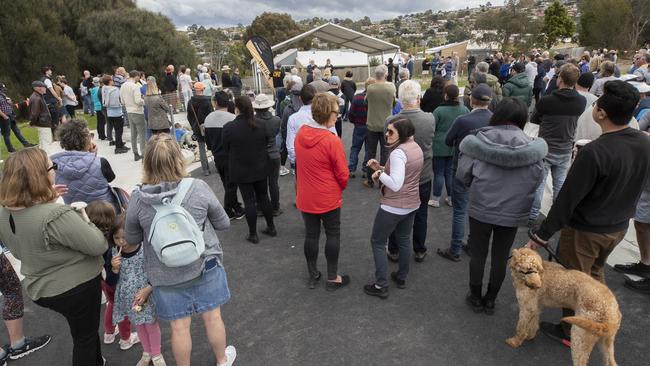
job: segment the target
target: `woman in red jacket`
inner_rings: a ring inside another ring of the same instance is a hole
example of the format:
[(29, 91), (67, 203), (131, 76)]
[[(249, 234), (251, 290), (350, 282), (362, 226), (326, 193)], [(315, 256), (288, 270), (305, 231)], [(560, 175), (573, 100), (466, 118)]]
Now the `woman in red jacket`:
[(321, 272), (317, 268), (321, 220), (325, 229), (326, 238), (325, 255), (327, 260), (328, 278), (326, 289), (331, 292), (350, 283), (350, 277), (346, 275), (338, 275), (337, 268), (340, 243), (340, 210), (342, 202), (342, 192), (346, 187), (349, 177), (349, 173), (341, 140), (328, 129), (335, 125), (338, 114), (338, 100), (332, 94), (318, 93), (312, 101), (312, 112), (313, 120), (304, 125), (299, 129), (294, 143), (297, 163), (297, 195), (296, 206), (302, 213), (306, 231), (304, 249), (309, 275), (309, 288), (314, 289), (321, 277)]

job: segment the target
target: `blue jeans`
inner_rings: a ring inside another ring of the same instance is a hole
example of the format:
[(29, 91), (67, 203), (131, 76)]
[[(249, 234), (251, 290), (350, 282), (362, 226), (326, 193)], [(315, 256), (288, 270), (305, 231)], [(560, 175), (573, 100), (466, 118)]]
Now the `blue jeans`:
[(350, 150), (349, 163), (348, 167), (350, 172), (356, 172), (358, 164), (358, 156), (363, 145), (365, 147), (364, 160), (362, 166), (362, 170), (364, 170), (368, 160), (369, 160), (368, 153), (368, 148), (366, 144), (365, 146), (365, 141), (368, 130), (366, 125), (355, 125), (354, 128), (352, 138), (352, 142)]
[(442, 195), (443, 184), (446, 188), (447, 196), (451, 196), (453, 180), (453, 156), (447, 156), (445, 157), (433, 157), (433, 169), (434, 175), (433, 186), (432, 199), (439, 200)]
[(451, 247), (451, 252), (456, 255), (460, 254), (464, 237), (465, 237), (465, 226), (467, 215), (467, 209), (469, 198), (469, 189), (463, 182), (456, 178), (454, 173), (452, 200), (453, 212)]
[(545, 187), (546, 179), (550, 170), (553, 181), (553, 201), (559, 193), (566, 178), (571, 162), (572, 153), (564, 154), (555, 154), (549, 152), (543, 161), (544, 167), (544, 179), (536, 191), (535, 198), (530, 214), (529, 219), (534, 220), (538, 218), (540, 210)]
[(91, 95), (86, 95), (82, 97), (84, 114), (89, 114), (94, 115), (94, 105), (92, 101)]

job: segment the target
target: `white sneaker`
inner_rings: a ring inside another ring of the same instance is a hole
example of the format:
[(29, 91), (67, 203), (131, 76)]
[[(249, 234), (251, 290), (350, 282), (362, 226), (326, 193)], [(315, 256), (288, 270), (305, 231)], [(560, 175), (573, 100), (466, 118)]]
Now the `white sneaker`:
[(226, 347), (225, 352), (227, 361), (226, 362), (222, 364), (218, 364), (218, 366), (231, 366), (233, 365), (236, 358), (237, 354), (235, 347), (231, 345), (230, 345)]
[(121, 340), (119, 341), (120, 349), (124, 351), (134, 347), (132, 346), (140, 342), (139, 338), (137, 334), (138, 333), (132, 333), (129, 339), (127, 340)]
[(141, 358), (136, 365), (137, 366), (148, 366), (152, 360), (150, 354), (144, 351)]
[(117, 335), (119, 334), (119, 331), (117, 327), (114, 328), (114, 332), (113, 334), (105, 333), (104, 334), (103, 340), (104, 344), (110, 344), (114, 343), (115, 340)]
[(151, 362), (152, 360), (154, 366), (166, 366), (166, 363), (162, 355), (162, 354), (151, 359)]
[(446, 204), (451, 207), (453, 207), (451, 198), (449, 197), (448, 196), (445, 200)]
[(284, 166), (281, 166), (280, 168), (279, 175), (282, 176), (288, 175), (290, 172), (290, 170)]
[(438, 200), (434, 200), (432, 199), (428, 201), (428, 205), (432, 207), (436, 208), (440, 207), (440, 204)]

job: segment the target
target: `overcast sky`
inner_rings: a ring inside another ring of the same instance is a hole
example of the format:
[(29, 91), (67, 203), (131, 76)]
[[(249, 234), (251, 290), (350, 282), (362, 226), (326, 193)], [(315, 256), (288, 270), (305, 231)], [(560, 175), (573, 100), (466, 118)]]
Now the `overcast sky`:
[[(169, 17), (179, 29), (194, 24), (209, 26), (231, 26), (240, 23), (247, 25), (258, 15), (266, 11), (288, 13), (296, 20), (315, 17), (334, 18), (350, 18), (354, 20), (369, 16), (373, 21), (432, 9), (435, 11), (474, 7), (485, 3), (489, 0), (437, 0), (433, 1), (415, 0), (365, 0), (361, 1), (339, 0), (312, 1), (298, 0), (266, 0), (262, 1), (242, 0), (228, 0), (224, 1), (206, 0), (136, 0), (139, 6), (152, 11), (161, 13)], [(492, 0), (493, 4), (502, 3), (502, 0)]]

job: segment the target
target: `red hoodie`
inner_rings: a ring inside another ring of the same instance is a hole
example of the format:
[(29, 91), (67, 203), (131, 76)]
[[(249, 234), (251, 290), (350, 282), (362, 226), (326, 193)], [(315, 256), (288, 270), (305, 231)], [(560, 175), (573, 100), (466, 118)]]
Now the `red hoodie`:
[(342, 192), (348, 184), (349, 172), (341, 140), (329, 130), (322, 128), (316, 128), (304, 124), (298, 131), (294, 144), (295, 148), (297, 172), (297, 194), (296, 205), (299, 210), (306, 213), (319, 214), (328, 212), (338, 208), (342, 205)]

